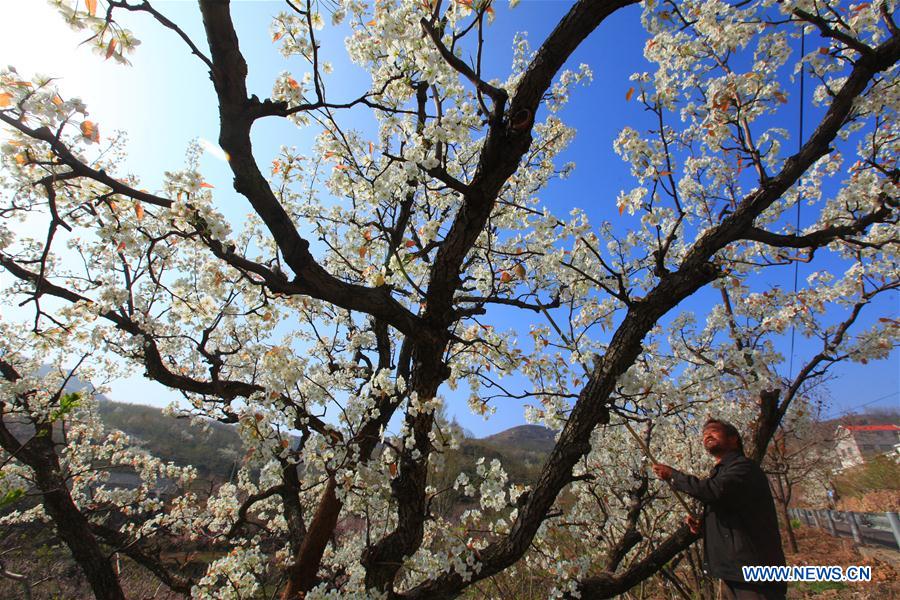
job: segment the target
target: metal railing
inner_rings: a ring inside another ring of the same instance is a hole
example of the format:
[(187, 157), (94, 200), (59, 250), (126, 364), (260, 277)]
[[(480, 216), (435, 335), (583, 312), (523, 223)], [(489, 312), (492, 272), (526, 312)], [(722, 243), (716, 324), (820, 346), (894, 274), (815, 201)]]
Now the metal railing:
[(791, 508), (787, 511), (791, 518), (797, 520), (806, 525), (826, 530), (832, 535), (838, 537), (851, 537), (857, 544), (866, 544), (877, 545), (900, 550), (900, 516), (895, 512), (861, 512)]

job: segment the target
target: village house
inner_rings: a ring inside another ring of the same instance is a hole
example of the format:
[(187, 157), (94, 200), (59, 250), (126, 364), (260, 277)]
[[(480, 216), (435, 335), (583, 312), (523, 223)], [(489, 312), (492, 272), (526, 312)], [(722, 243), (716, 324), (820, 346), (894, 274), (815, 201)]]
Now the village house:
[(842, 425), (837, 428), (835, 449), (843, 469), (858, 465), (875, 456), (894, 452), (896, 445), (900, 444), (900, 426), (893, 424), (877, 424), (873, 425)]

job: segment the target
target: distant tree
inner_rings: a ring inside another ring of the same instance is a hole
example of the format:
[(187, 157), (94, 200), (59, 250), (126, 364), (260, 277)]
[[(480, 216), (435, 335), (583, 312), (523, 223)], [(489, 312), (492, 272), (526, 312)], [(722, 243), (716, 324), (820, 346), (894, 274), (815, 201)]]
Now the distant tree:
[[(109, 551), (126, 551), (170, 588), (200, 597), (244, 598), (279, 592), (284, 599), (341, 595), (447, 599), (496, 574), (543, 569), (555, 595), (613, 597), (658, 574), (696, 540), (665, 490), (647, 479), (643, 451), (621, 423), (631, 421), (655, 451), (692, 470), (701, 459), (696, 429), (708, 411), (734, 420), (746, 429), (748, 453), (757, 461), (803, 388), (838, 361), (884, 359), (896, 345), (898, 323), (885, 315), (863, 330), (857, 317), (899, 286), (896, 66), (900, 45), (893, 1), (858, 4), (698, 0), (646, 1), (641, 8), (651, 72), (636, 73), (626, 95), (653, 119), (647, 132), (625, 124), (613, 144), (634, 176), (605, 221), (593, 225), (582, 208), (556, 215), (542, 198), (550, 181), (570, 174), (560, 155), (576, 133), (559, 118), (572, 87), (593, 77), (587, 65), (565, 69), (574, 51), (612, 14), (629, 9), (632, 0), (577, 0), (535, 51), (519, 35), (510, 73), (493, 79), (481, 64), (496, 9), (489, 1), (290, 1), (272, 22), (272, 37), (287, 58), (304, 60), (305, 75), (283, 72), (267, 99), (248, 93), (246, 64), (227, 0), (198, 0), (207, 42), (199, 44), (146, 0), (55, 0), (68, 23), (89, 31), (98, 54), (124, 63), (138, 42), (117, 20), (122, 13), (146, 13), (209, 70), (220, 118), (219, 143), (251, 216), (241, 223), (227, 221), (191, 147), (183, 169), (165, 174), (161, 189), (148, 192), (124, 161), (124, 140), (101, 136), (101, 124), (51, 79), (0, 71), (0, 119), (11, 136), (1, 147), (0, 266), (12, 284), (3, 301), (33, 308), (29, 322), (5, 324), (0, 340), (0, 490), (36, 490), (42, 506), (0, 522), (49, 517), (101, 599), (124, 598)], [(236, 424), (246, 449), (239, 474), (204, 503), (189, 493), (163, 506), (149, 495), (149, 483), (164, 473), (187, 482), (193, 474), (132, 450), (123, 436), (99, 430), (91, 398), (65, 405), (64, 382), (81, 352), (87, 381), (107, 370), (102, 356), (117, 356), (187, 398), (184, 412)], [(441, 389), (469, 388), (471, 409), (486, 415), (502, 398), (531, 401), (530, 418), (561, 431), (535, 483), (526, 490), (512, 486), (499, 463), (483, 461), (471, 482), (457, 482), (479, 505), (452, 524), (429, 510), (435, 461), (454, 441), (434, 414), (444, 404)], [(371, 74), (372, 86), (357, 97), (336, 99), (326, 90), (330, 65), (321, 59), (318, 33), (327, 20), (348, 28), (347, 54)], [(813, 132), (787, 151), (784, 125), (788, 79), (801, 70), (816, 84)], [(308, 156), (286, 147), (271, 164), (254, 153), (250, 132), (263, 118), (299, 128), (316, 142)], [(159, 543), (203, 539), (220, 549), (199, 579), (156, 557)], [(134, 464), (148, 484), (132, 494), (103, 486), (96, 467), (121, 460)], [(793, 374), (775, 343), (791, 327), (822, 344)], [(801, 260), (817, 270), (794, 292), (770, 286), (767, 275)], [(706, 315), (677, 311), (686, 299), (704, 288), (719, 293)], [(350, 130), (341, 122), (350, 109), (370, 111), (377, 135)], [(501, 332), (494, 317), (502, 308), (529, 326)], [(803, 31), (818, 47), (792, 58), (791, 43)], [(809, 224), (801, 231), (789, 223), (801, 203)], [(12, 435), (9, 419), (26, 421), (31, 436)], [(60, 419), (67, 437), (58, 445), (49, 433)], [(516, 373), (528, 382), (513, 389), (503, 377)], [(384, 434), (392, 420), (400, 423), (397, 437)]]
[(834, 429), (823, 425), (820, 419), (821, 409), (819, 405), (806, 402), (798, 402), (789, 416), (783, 420), (770, 444), (763, 463), (764, 469), (769, 476), (771, 489), (787, 535), (787, 543), (790, 551), (795, 553), (799, 551), (795, 533), (787, 509), (800, 491), (806, 503), (815, 503), (817, 497), (824, 503), (824, 494), (830, 485), (833, 474), (840, 465), (834, 447), (835, 442)]
[(900, 423), (900, 410), (887, 408), (874, 407), (858, 412), (845, 414), (837, 419), (838, 424), (853, 425), (892, 424), (896, 424)]

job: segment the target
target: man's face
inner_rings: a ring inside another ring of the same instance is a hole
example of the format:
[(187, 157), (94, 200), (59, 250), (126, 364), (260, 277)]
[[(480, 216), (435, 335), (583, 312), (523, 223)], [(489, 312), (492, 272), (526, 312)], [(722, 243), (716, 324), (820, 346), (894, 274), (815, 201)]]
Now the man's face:
[(719, 455), (734, 449), (736, 445), (735, 440), (727, 434), (722, 426), (716, 423), (712, 423), (703, 429), (703, 444), (705, 449), (712, 455)]

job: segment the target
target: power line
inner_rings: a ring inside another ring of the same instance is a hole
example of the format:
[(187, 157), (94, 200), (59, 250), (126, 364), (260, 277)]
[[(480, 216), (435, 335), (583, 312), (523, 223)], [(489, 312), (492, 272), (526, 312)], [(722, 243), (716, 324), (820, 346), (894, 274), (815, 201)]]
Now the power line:
[[(803, 132), (804, 118), (805, 88), (805, 69), (802, 64), (802, 61), (805, 56), (805, 27), (801, 27), (800, 55), (801, 65), (799, 86), (800, 92), (798, 150), (802, 149), (804, 138), (804, 130)], [(793, 373), (793, 366), (795, 355), (795, 342), (796, 326), (792, 324), (790, 342), (790, 351), (788, 380), (791, 380)], [(798, 189), (796, 204), (796, 221), (795, 226), (796, 234), (799, 235), (800, 231), (802, 198), (800, 189)], [(795, 260), (794, 265), (793, 288), (795, 298), (798, 288), (799, 270), (799, 260)], [(802, 176), (799, 182), (802, 183)]]
[(879, 402), (894, 396), (900, 395), (900, 391), (895, 391), (875, 399), (862, 403), (841, 408), (825, 417), (827, 420), (842, 413), (854, 409), (862, 408)]

